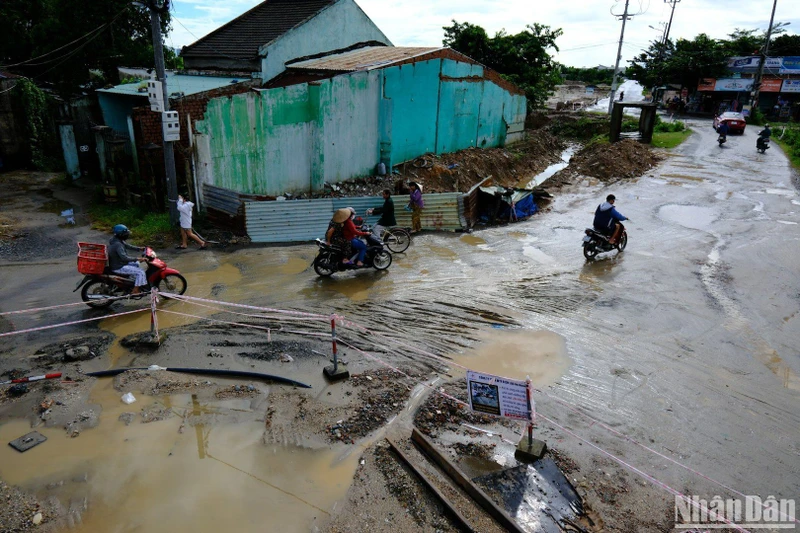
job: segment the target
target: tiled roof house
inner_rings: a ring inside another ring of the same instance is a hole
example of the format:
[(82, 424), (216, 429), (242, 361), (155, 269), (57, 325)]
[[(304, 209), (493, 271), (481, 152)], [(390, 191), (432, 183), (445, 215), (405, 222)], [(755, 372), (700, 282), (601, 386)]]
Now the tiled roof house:
[(392, 46), (389, 40), (353, 0), (266, 0), (260, 4), (228, 23), (183, 49), (181, 53), (185, 68), (190, 71), (225, 71), (231, 73), (260, 73), (264, 83), (284, 71), (286, 62), (339, 50), (344, 50), (366, 44)]

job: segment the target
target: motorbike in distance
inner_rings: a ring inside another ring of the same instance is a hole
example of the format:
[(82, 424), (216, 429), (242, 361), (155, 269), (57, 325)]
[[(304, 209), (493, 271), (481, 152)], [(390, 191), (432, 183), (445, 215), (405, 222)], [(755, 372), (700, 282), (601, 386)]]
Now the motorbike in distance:
[(769, 144), (771, 140), (767, 137), (759, 136), (756, 146), (759, 153), (763, 153), (770, 148)]
[[(134, 278), (128, 275), (113, 273), (102, 258), (102, 266), (95, 261), (96, 268), (86, 268), (79, 253), (79, 270), (84, 276), (73, 291), (75, 292), (82, 288), (81, 297), (86, 304), (94, 308), (104, 308), (110, 305), (119, 297), (130, 295), (134, 287)], [(170, 268), (151, 248), (146, 247), (142, 257), (147, 264), (146, 277), (150, 288), (157, 288), (159, 292), (163, 292), (181, 295), (185, 293), (187, 288), (187, 282), (177, 269)], [(102, 247), (104, 245), (89, 245)]]
[(722, 147), (724, 143), (725, 144), (727, 140), (727, 136), (724, 134), (720, 134), (717, 140), (719, 147)]
[(327, 242), (321, 239), (315, 239), (318, 246), (318, 253), (312, 264), (316, 273), (322, 277), (329, 277), (334, 273), (349, 270), (356, 270), (372, 267), (379, 271), (387, 269), (392, 263), (392, 255), (389, 251), (385, 249), (386, 244), (380, 243), (376, 244), (371, 239), (368, 244), (363, 267), (356, 266), (353, 262), (357, 254), (354, 254), (351, 258), (351, 264), (345, 264), (342, 262), (345, 258), (342, 249)]
[(617, 244), (611, 244), (609, 241), (610, 236), (605, 235), (592, 228), (586, 228), (582, 243), (583, 251), (585, 258), (589, 261), (593, 260), (598, 254), (612, 251), (616, 249), (619, 253), (624, 250), (627, 244), (627, 233), (625, 227), (620, 223), (622, 227)]

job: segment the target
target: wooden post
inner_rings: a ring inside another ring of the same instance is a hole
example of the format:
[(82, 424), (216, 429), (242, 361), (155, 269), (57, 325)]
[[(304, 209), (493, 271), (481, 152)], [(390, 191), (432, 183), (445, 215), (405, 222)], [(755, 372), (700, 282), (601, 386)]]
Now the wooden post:
[(332, 340), (333, 366), (326, 366), (323, 371), (324, 375), (331, 381), (338, 381), (346, 379), (350, 377), (349, 371), (343, 368), (339, 368), (338, 359), (338, 355), (336, 333), (336, 316), (332, 314), (331, 317), (331, 338)]

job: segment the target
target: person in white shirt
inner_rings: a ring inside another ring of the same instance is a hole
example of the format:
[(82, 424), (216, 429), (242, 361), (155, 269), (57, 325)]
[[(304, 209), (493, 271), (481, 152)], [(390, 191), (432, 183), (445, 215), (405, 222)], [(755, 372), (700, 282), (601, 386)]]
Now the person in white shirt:
[(176, 247), (178, 249), (187, 249), (187, 237), (195, 241), (199, 244), (201, 250), (206, 249), (206, 243), (195, 234), (192, 229), (192, 212), (194, 204), (191, 202), (184, 199), (180, 194), (178, 197), (177, 208), (180, 214), (180, 223), (182, 244)]

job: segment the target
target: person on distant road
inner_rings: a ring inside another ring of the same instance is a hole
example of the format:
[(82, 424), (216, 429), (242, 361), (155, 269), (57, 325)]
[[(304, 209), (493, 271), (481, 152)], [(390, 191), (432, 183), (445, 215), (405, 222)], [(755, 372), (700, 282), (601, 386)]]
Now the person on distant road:
[(176, 247), (178, 249), (187, 249), (187, 237), (197, 242), (200, 246), (200, 250), (206, 249), (206, 243), (195, 234), (192, 229), (192, 210), (194, 205), (192, 202), (185, 200), (183, 196), (179, 194), (177, 204), (177, 208), (180, 214), (180, 224), (182, 244)]
[(421, 221), (421, 212), (424, 207), (424, 202), (422, 196), (422, 191), (420, 186), (415, 182), (413, 181), (409, 183), (410, 193), (410, 199), (409, 206), (412, 211), (412, 229), (411, 233), (416, 233), (422, 230)]
[(391, 197), (391, 191), (385, 188), (382, 192), (382, 196), (384, 200), (382, 207), (368, 209), (367, 213), (368, 215), (379, 214), (381, 216), (377, 222), (372, 228), (372, 232), (375, 237), (380, 240), (385, 228), (390, 228), (397, 225), (394, 208), (394, 203)]
[(615, 245), (622, 229), (621, 222), (629, 219), (617, 211), (614, 206), (615, 200), (615, 196), (611, 194), (606, 197), (606, 202), (600, 204), (596, 210), (593, 225), (595, 230), (605, 235), (612, 235), (609, 239), (610, 244)]

